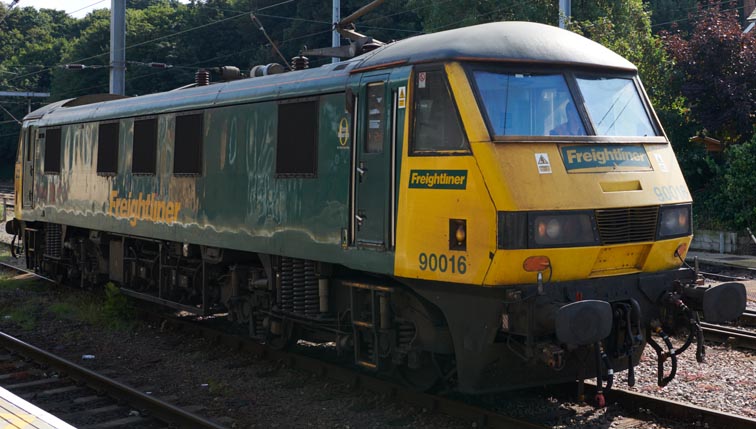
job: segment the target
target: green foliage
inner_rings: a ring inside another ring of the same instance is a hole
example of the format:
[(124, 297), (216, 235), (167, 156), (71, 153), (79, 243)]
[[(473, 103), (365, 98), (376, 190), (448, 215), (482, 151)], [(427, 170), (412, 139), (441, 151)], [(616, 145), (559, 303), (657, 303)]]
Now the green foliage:
[(730, 147), (726, 154), (726, 162), (721, 175), (718, 192), (710, 199), (712, 204), (716, 206), (716, 210), (712, 210), (709, 215), (723, 224), (739, 229), (744, 229), (748, 227), (756, 227), (756, 184), (756, 177), (753, 173), (756, 169), (756, 136), (749, 141), (739, 145)]
[(126, 296), (122, 295), (117, 287), (112, 283), (107, 283), (104, 288), (105, 300), (90, 295), (68, 294), (60, 301), (51, 304), (47, 307), (50, 312), (60, 318), (88, 323), (92, 325), (103, 326), (115, 329), (129, 329), (135, 321), (134, 309)]
[(655, 31), (665, 30), (680, 29), (683, 31), (689, 31), (691, 27), (689, 15), (696, 10), (698, 0), (649, 0), (648, 3), (651, 10), (653, 10), (652, 19), (652, 23)]
[[(9, 12), (4, 4), (0, 2), (0, 16), (5, 18), (0, 25), (0, 91), (17, 91), (48, 92), (50, 85), (50, 72), (46, 69), (56, 64), (62, 50), (68, 43), (73, 31), (72, 26), (75, 20), (61, 11), (45, 10), (39, 11), (30, 7), (16, 7)], [(27, 109), (26, 100), (19, 98), (2, 98), (0, 103), (7, 111), (0, 109), (0, 179), (11, 179), (13, 175), (13, 164), (16, 153), (16, 143), (20, 127), (16, 121), (22, 119)], [(33, 106), (39, 105), (41, 100), (33, 100)]]
[(692, 32), (688, 35), (680, 31), (666, 37), (665, 44), (682, 78), (681, 92), (688, 102), (690, 113), (707, 133), (729, 145), (749, 141), (753, 133), (753, 119), (756, 109), (756, 33), (743, 34), (737, 10), (723, 10), (718, 3), (711, 3), (703, 7), (699, 7)]
[(0, 291), (32, 290), (37, 291), (43, 290), (44, 288), (37, 279), (29, 277), (25, 278), (12, 278), (19, 274), (11, 272), (9, 273), (4, 273), (0, 275)]
[(10, 308), (0, 308), (0, 313), (6, 321), (14, 324), (25, 331), (30, 331), (35, 328), (37, 321), (37, 317), (36, 317), (40, 310), (34, 304), (25, 304), (20, 306), (14, 306)]
[(108, 282), (105, 286), (105, 301), (103, 307), (103, 313), (107, 322), (112, 326), (119, 327), (132, 323), (135, 317), (133, 307), (126, 296), (120, 293), (120, 289), (111, 282)]
[(535, 0), (526, 2), (513, 0), (468, 0), (433, 2), (425, 0), (410, 0), (407, 4), (407, 8), (417, 9), (423, 21), (423, 30), (428, 33), (489, 22), (515, 20), (556, 24), (558, 20), (558, 2), (547, 0)]

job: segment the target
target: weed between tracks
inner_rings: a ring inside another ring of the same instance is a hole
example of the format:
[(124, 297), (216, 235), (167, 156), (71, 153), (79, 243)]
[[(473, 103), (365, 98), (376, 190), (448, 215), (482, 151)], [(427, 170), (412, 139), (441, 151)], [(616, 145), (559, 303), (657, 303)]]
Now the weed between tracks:
[[(109, 328), (118, 331), (127, 331), (133, 329), (136, 322), (135, 312), (128, 298), (120, 293), (117, 287), (111, 283), (104, 285), (102, 295), (87, 293), (47, 283), (26, 275), (19, 276), (12, 271), (2, 271), (0, 275), (0, 326), (13, 324), (26, 331), (33, 330), (41, 318), (74, 321)], [(52, 294), (42, 293), (46, 291), (53, 291)]]

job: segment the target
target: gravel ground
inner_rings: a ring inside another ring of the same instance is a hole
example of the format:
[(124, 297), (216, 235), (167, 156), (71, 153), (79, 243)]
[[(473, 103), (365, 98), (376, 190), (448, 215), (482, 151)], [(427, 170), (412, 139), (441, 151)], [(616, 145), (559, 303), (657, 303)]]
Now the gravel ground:
[[(637, 367), (636, 384), (633, 388), (626, 388), (626, 371), (618, 376), (619, 387), (672, 400), (680, 401), (751, 418), (756, 418), (756, 352), (729, 348), (725, 346), (717, 346), (707, 345), (705, 362), (700, 364), (695, 359), (695, 344), (678, 358), (678, 369), (676, 377), (670, 384), (663, 388), (659, 388), (656, 383), (656, 355), (650, 347), (645, 348), (641, 364)], [(676, 348), (681, 345), (683, 341), (674, 341)], [(669, 362), (665, 368), (669, 372)]]

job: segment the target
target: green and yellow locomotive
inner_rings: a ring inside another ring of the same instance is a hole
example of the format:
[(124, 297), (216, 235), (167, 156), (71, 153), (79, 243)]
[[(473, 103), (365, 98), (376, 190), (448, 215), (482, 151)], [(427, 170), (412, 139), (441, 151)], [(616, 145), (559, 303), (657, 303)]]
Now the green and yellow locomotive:
[[(53, 103), (24, 118), (16, 166), (17, 221), (9, 229), (23, 238), (28, 266), (47, 275), (87, 285), (115, 282), (125, 294), (198, 314), (226, 313), (255, 337), (281, 347), (300, 339), (329, 343), (372, 371), (397, 371), (414, 384), (429, 386), (441, 380), (462, 392), (478, 393), (599, 375), (633, 366), (652, 337), (679, 326), (697, 332), (695, 309), (704, 309), (706, 319), (717, 321), (738, 317), (745, 305), (745, 288), (733, 283), (711, 288), (695, 286), (695, 273), (681, 267), (691, 238), (691, 199), (675, 156), (631, 63), (603, 47), (576, 34), (541, 24), (507, 21), (419, 36), (383, 46), (347, 61), (281, 74), (275, 66), (259, 68), (260, 76), (209, 84), (203, 77), (194, 87), (138, 97), (89, 96)], [(679, 350), (659, 353), (673, 359)]]

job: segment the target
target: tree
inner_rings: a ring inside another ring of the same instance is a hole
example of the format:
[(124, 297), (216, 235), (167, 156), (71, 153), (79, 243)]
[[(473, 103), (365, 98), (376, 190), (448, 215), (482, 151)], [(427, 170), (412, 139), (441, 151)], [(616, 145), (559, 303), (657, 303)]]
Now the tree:
[(743, 34), (737, 10), (722, 10), (719, 3), (711, 3), (705, 7), (699, 7), (692, 32), (688, 35), (678, 32), (666, 36), (665, 44), (682, 79), (681, 92), (686, 99), (691, 115), (709, 135), (721, 140), (726, 144), (738, 144), (749, 140), (753, 134), (753, 120), (756, 107), (756, 33)]
[[(76, 32), (75, 21), (63, 12), (46, 9), (39, 10), (29, 7), (9, 10), (0, 2), (0, 90), (7, 91), (49, 92), (51, 84), (51, 69), (56, 65), (62, 51), (67, 46), (69, 37)], [(20, 128), (14, 117), (20, 120), (26, 113), (26, 100), (15, 98), (1, 98), (0, 103), (5, 110), (0, 109), (0, 179), (11, 179), (13, 174), (13, 164), (16, 153), (16, 145)], [(36, 107), (41, 101), (36, 99), (31, 103)]]
[(515, 20), (548, 23), (555, 25), (558, 20), (558, 2), (550, 0), (517, 1), (513, 0), (467, 0), (436, 2), (425, 0), (409, 0), (407, 8), (416, 9), (423, 21), (423, 30), (428, 33), (490, 22)]

